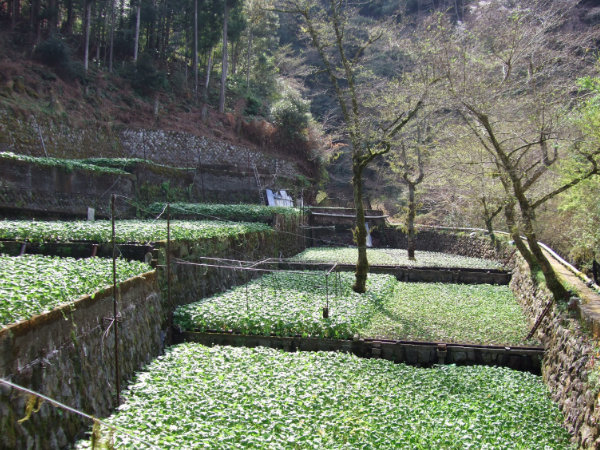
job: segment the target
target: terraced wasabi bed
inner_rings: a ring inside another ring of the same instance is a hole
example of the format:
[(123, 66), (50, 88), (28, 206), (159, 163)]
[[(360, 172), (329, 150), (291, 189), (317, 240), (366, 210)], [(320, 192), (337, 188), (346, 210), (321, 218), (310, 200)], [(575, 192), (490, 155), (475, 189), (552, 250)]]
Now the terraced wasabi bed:
[[(195, 216), (198, 218), (212, 220), (225, 220), (237, 222), (243, 221), (248, 222), (267, 222), (272, 221), (275, 215), (281, 215), (287, 217), (299, 217), (302, 213), (300, 209), (290, 207), (270, 206), (254, 204), (224, 204), (202, 203), (186, 203), (180, 202), (170, 204), (170, 210), (172, 215), (178, 215)], [(157, 202), (152, 204), (148, 208), (153, 214), (160, 214), (165, 208), (166, 204)]]
[(392, 295), (386, 297), (383, 303), (378, 306), (368, 325), (360, 330), (360, 334), (364, 337), (407, 340), (453, 342), (492, 345), (538, 345), (536, 340), (524, 341), (530, 329), (522, 310), (509, 287), (483, 284), (475, 285), (436, 283), (412, 283), (398, 282)]
[[(426, 268), (424, 267), (449, 268), (495, 269), (501, 269), (502, 265), (498, 262), (493, 260), (440, 253), (436, 252), (416, 251), (416, 262), (408, 259), (406, 249), (367, 249), (367, 257), (370, 265), (388, 265)], [(357, 252), (356, 248), (311, 247), (290, 260), (309, 262), (326, 262), (344, 264), (356, 264), (357, 258)]]
[[(323, 272), (308, 271), (302, 274), (296, 273), (273, 273), (253, 281), (244, 286), (237, 287), (222, 294), (177, 308), (174, 314), (174, 322), (183, 331), (222, 331), (256, 335), (296, 336), (334, 338), (352, 338), (361, 328), (366, 326), (375, 312), (376, 305), (381, 304), (391, 295), (397, 282), (394, 277), (387, 275), (370, 275), (368, 281), (368, 292), (363, 295), (353, 292), (351, 288), (354, 278), (352, 273), (342, 273), (338, 276), (333, 274), (327, 280)], [(327, 304), (329, 294), (329, 318), (323, 319), (323, 309)]]
[[(85, 294), (91, 294), (112, 284), (112, 260), (97, 258), (77, 259), (35, 255), (26, 255), (18, 257), (11, 257), (0, 255), (0, 327), (30, 318), (34, 315), (49, 311), (61, 304), (70, 302)], [(127, 261), (118, 259), (116, 267), (118, 283), (151, 270), (149, 265), (136, 261)]]
[[(86, 241), (102, 243), (111, 242), (112, 236), (111, 222), (106, 220), (90, 221), (13, 221), (5, 220), (0, 222), (0, 239), (11, 240), (19, 240), (35, 242), (55, 242)], [(253, 232), (268, 231), (272, 229), (266, 225), (258, 223), (241, 223), (214, 221), (171, 221), (171, 240), (194, 240), (218, 237), (228, 237)], [(166, 240), (167, 236), (166, 220), (119, 220), (116, 224), (116, 242), (121, 243), (142, 243)]]
[[(159, 448), (399, 448), (537, 448), (556, 449), (569, 448), (569, 435), (561, 426), (562, 414), (552, 402), (540, 377), (503, 368), (442, 366), (428, 369), (418, 368), (377, 359), (363, 359), (344, 353), (306, 352), (289, 353), (263, 348), (204, 347), (198, 344), (184, 344), (172, 348), (149, 365), (146, 371), (139, 374), (123, 395), (124, 403), (105, 421)], [(114, 434), (115, 448), (140, 448), (141, 443), (118, 431)], [(91, 447), (87, 441), (78, 446)]]
[[(388, 339), (507, 345), (535, 344), (524, 340), (529, 331), (525, 316), (509, 288), (505, 286), (399, 282), (391, 275), (369, 274), (366, 294), (360, 295), (351, 290), (355, 275), (348, 272), (330, 274), (327, 281), (323, 272), (308, 271), (303, 274), (291, 273), (271, 274), (226, 292), (178, 308), (174, 315), (175, 324), (183, 331), (214, 331), (256, 335), (303, 336), (347, 339), (355, 336)], [(329, 317), (325, 320), (321, 313), (329, 297)]]

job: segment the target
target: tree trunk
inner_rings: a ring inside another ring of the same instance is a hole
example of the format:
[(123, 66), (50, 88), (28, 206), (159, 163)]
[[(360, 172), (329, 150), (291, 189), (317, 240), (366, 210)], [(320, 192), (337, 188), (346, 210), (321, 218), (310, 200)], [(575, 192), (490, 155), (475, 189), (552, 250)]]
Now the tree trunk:
[(226, 86), (228, 63), (227, 51), (228, 43), (227, 39), (228, 17), (228, 9), (227, 0), (224, 3), (223, 36), (223, 42), (222, 49), (223, 47), (222, 63), (221, 84), (220, 89), (219, 104), (218, 109), (220, 113), (224, 113), (225, 107), (225, 102)]
[(20, 0), (11, 0), (10, 3), (10, 29), (11, 31), (15, 29), (16, 23), (17, 23), (20, 9)]
[(58, 13), (57, 0), (48, 0), (47, 19), (49, 34), (53, 35), (56, 33), (58, 17)]
[(138, 3), (136, 7), (136, 22), (134, 42), (134, 47), (133, 62), (136, 63), (138, 58), (139, 40), (140, 31), (141, 11), (141, 0), (136, 0), (138, 1)]
[(66, 18), (65, 22), (61, 25), (61, 33), (68, 36), (72, 35), (73, 28), (74, 16), (73, 0), (68, 0), (65, 2), (66, 12)]
[(198, 81), (198, 0), (194, 0), (194, 34), (193, 57), (193, 62), (194, 84), (194, 97), (197, 102), (198, 99), (198, 90), (199, 86)]
[(519, 230), (516, 224), (515, 214), (514, 210), (515, 204), (513, 200), (509, 200), (506, 204), (504, 209), (508, 230), (512, 239), (514, 242), (517, 249), (526, 261), (532, 273), (537, 272), (538, 267), (534, 257), (527, 246), (521, 238)]
[(206, 75), (205, 79), (203, 96), (204, 102), (207, 102), (208, 98), (208, 92), (210, 81), (210, 77), (212, 69), (213, 57), (213, 49), (211, 49), (209, 53), (209, 57), (208, 59)]
[(41, 33), (40, 12), (41, 5), (40, 0), (31, 0), (30, 13), (30, 29), (33, 36), (33, 44), (34, 46), (38, 44), (40, 40)]
[(109, 53), (108, 70), (111, 74), (113, 70), (113, 61), (114, 39), (114, 35), (115, 9), (114, 0), (110, 0), (110, 19), (109, 42)]
[(497, 242), (493, 227), (493, 218), (486, 216), (484, 220), (486, 228), (490, 237), (491, 242), (494, 247), (496, 247)]
[[(149, 49), (156, 49), (155, 41), (156, 27), (156, 19), (153, 19), (152, 21), (148, 23), (147, 28), (147, 43), (146, 48)], [(152, 3), (155, 9), (157, 5), (155, 0), (153, 0)]]
[(353, 191), (356, 214), (356, 226), (354, 235), (358, 249), (358, 257), (355, 275), (355, 283), (352, 288), (355, 292), (360, 293), (366, 292), (366, 282), (369, 268), (367, 256), (366, 237), (367, 237), (364, 208), (363, 204), (362, 167), (353, 167)]
[(483, 208), (484, 220), (487, 231), (491, 241), (492, 245), (498, 250), (498, 242), (494, 232), (493, 225), (493, 221), (496, 216), (501, 212), (503, 208), (502, 206), (498, 207), (495, 211), (490, 211), (486, 199), (485, 194), (481, 199), (482, 204)]
[(249, 33), (248, 41), (247, 54), (247, 71), (246, 76), (247, 88), (247, 92), (249, 91), (250, 87), (250, 72), (251, 54), (252, 44), (253, 34), (252, 29), (250, 26)]
[(119, 29), (123, 29), (124, 28), (125, 8), (125, 1), (123, 0), (119, 0), (119, 18), (118, 25)]
[(569, 299), (569, 293), (558, 279), (556, 274), (553, 269), (551, 264), (544, 254), (537, 240), (536, 234), (533, 228), (533, 211), (528, 205), (520, 204), (524, 227), (524, 233), (531, 253), (535, 259), (539, 268), (543, 274), (548, 288), (552, 293), (555, 299), (565, 301)]
[(415, 257), (416, 241), (414, 221), (416, 215), (415, 188), (415, 183), (408, 183), (408, 209), (406, 221), (407, 237), (407, 249), (408, 259), (413, 261), (417, 259)]
[(86, 0), (84, 8), (85, 10), (84, 28), (85, 28), (84, 59), (84, 69), (87, 73), (89, 66), (89, 48), (90, 38), (91, 16), (91, 7), (92, 5), (91, 0)]
[(163, 67), (167, 68), (168, 50), (170, 38), (170, 33), (172, 22), (173, 14), (173, 10), (169, 7), (165, 21), (165, 25), (163, 29), (162, 37), (161, 41), (162, 41), (160, 54), (161, 58), (160, 59)]

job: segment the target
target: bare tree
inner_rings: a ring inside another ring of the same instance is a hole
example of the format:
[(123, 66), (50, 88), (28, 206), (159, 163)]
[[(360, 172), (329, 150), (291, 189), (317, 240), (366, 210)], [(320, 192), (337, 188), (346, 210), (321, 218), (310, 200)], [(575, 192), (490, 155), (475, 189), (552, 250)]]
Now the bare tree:
[(424, 178), (424, 169), (423, 165), (422, 152), (419, 146), (413, 147), (416, 154), (417, 162), (416, 167), (410, 163), (406, 153), (406, 146), (402, 145), (401, 155), (402, 167), (402, 177), (408, 188), (408, 196), (406, 222), (407, 242), (407, 254), (409, 260), (415, 260), (416, 239), (414, 222), (416, 215), (416, 207), (415, 194), (416, 186), (422, 182)]
[[(379, 90), (370, 88), (368, 96), (362, 89), (370, 87), (372, 81), (360, 77), (367, 76), (361, 69), (366, 51), (382, 38), (386, 29), (382, 24), (350, 30), (351, 23), (350, 19), (359, 15), (345, 0), (329, 0), (322, 4), (316, 0), (282, 0), (280, 11), (293, 14), (300, 18), (304, 34), (317, 54), (322, 66), (321, 70), (326, 74), (340, 110), (341, 121), (344, 134), (351, 150), (353, 195), (356, 214), (356, 226), (354, 234), (358, 250), (358, 258), (353, 289), (360, 293), (365, 292), (368, 269), (366, 241), (365, 211), (363, 201), (363, 171), (375, 159), (390, 152), (393, 140), (414, 117), (423, 105), (425, 94), (414, 96), (405, 103), (395, 102), (394, 110), (383, 116), (374, 105), (379, 102), (382, 106), (386, 101), (384, 96), (393, 94), (392, 84), (401, 82), (395, 79), (393, 83), (381, 83)], [(371, 108), (363, 107), (368, 97)], [(391, 20), (386, 26), (392, 27)]]
[[(557, 277), (538, 243), (535, 228), (535, 209), (548, 200), (598, 172), (598, 150), (586, 151), (568, 143), (569, 124), (566, 119), (575, 91), (574, 80), (586, 67), (585, 49), (589, 42), (590, 35), (586, 33), (569, 33), (565, 26), (577, 1), (526, 0), (522, 2), (499, 1), (478, 4), (471, 12), (471, 17), (448, 38), (449, 23), (441, 19), (437, 29), (445, 38), (439, 56), (445, 68), (449, 98), (473, 134), (494, 162), (506, 194), (505, 212), (507, 223), (519, 250), (528, 262), (533, 272), (541, 269), (547, 285), (556, 298), (566, 298), (568, 293)], [(577, 176), (562, 183), (552, 176), (551, 169), (560, 159), (577, 157), (586, 162)], [(519, 206), (521, 228), (517, 228), (514, 206)], [(521, 233), (526, 237), (527, 245), (520, 240)]]
[(405, 224), (405, 229), (407, 237), (407, 253), (409, 260), (415, 260), (416, 240), (415, 219), (417, 211), (417, 204), (415, 196), (417, 186), (423, 182), (425, 175), (425, 167), (424, 160), (431, 150), (431, 129), (425, 120), (418, 120), (408, 136), (400, 141), (395, 147), (390, 158), (392, 171), (400, 175), (402, 181), (407, 187), (407, 194)]

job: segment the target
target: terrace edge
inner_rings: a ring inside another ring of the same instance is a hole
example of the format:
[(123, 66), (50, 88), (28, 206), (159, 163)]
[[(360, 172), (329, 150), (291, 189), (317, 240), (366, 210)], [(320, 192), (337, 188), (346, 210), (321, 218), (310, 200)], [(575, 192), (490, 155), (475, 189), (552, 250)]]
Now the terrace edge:
[[(75, 303), (64, 305), (52, 311), (9, 326), (0, 330), (0, 377), (42, 393), (77, 409), (96, 416), (106, 416), (116, 407), (115, 389), (114, 328), (109, 326), (113, 308), (112, 288), (105, 288), (92, 295), (81, 296)], [(118, 287), (120, 352), (120, 381), (125, 382), (137, 371), (163, 351), (165, 333), (161, 328), (164, 321), (164, 314), (155, 270), (123, 281)], [(0, 384), (0, 448), (66, 448), (89, 426), (89, 421), (79, 416), (62, 411), (44, 402), (38, 411), (22, 422), (17, 421), (26, 416), (27, 396)]]

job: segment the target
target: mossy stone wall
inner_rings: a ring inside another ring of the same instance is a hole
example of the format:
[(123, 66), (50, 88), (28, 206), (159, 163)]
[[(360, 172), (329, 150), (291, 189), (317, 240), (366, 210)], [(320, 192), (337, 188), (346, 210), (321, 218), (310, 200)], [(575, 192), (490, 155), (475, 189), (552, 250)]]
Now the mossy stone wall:
[[(260, 261), (270, 258), (289, 257), (304, 250), (304, 239), (299, 233), (298, 222), (292, 218), (287, 220), (280, 216), (276, 221), (275, 229), (263, 232), (249, 233), (227, 238), (215, 238), (192, 242), (171, 242), (171, 300), (173, 307), (190, 303), (226, 290), (234, 286), (242, 284), (265, 273), (259, 270), (253, 271), (235, 269), (243, 264), (234, 261)], [(166, 262), (166, 242), (160, 242), (158, 264), (163, 267)], [(160, 269), (161, 286), (164, 298), (167, 298), (167, 287), (166, 270)], [(257, 270), (266, 266), (257, 266)]]
[[(600, 361), (598, 357), (598, 343), (592, 340), (589, 333), (583, 328), (580, 320), (565, 307), (561, 307), (554, 304), (550, 311), (542, 321), (537, 333), (537, 337), (546, 349), (542, 369), (543, 378), (550, 390), (553, 399), (560, 407), (565, 417), (565, 425), (579, 447), (587, 449), (600, 449)], [(514, 268), (511, 287), (533, 325), (551, 299), (551, 293), (545, 288), (537, 286), (533, 283), (527, 264), (519, 255), (515, 255), (512, 262)]]
[[(79, 410), (100, 417), (108, 414), (116, 407), (114, 344), (114, 327), (109, 327), (113, 312), (112, 288), (108, 288), (91, 296), (84, 296), (75, 303), (9, 326), (0, 330), (0, 377), (41, 393)], [(164, 334), (161, 330), (165, 315), (161, 301), (155, 271), (121, 282), (119, 289), (119, 329), (120, 377), (122, 386), (138, 370), (162, 352)], [(0, 384), (0, 448), (30, 448), (43, 449), (70, 448), (77, 437), (82, 437), (82, 432), (91, 425), (88, 420), (46, 403), (25, 422), (17, 423), (24, 415), (28, 396)]]

